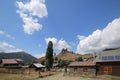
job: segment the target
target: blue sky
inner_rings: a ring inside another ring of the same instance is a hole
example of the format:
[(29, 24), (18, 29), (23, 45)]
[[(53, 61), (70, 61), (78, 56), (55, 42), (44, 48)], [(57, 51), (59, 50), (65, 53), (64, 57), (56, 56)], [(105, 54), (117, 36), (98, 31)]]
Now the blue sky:
[(91, 53), (95, 52), (108, 48), (120, 47), (120, 38), (118, 35), (120, 32), (120, 0), (51, 0), (3, 0), (0, 4), (0, 52), (4, 52), (23, 51), (27, 52), (32, 55), (38, 57), (42, 55), (46, 52), (47, 44), (49, 40), (53, 41), (54, 47), (54, 51), (55, 53), (59, 53), (62, 48), (67, 48), (71, 51), (82, 54), (87, 53)]

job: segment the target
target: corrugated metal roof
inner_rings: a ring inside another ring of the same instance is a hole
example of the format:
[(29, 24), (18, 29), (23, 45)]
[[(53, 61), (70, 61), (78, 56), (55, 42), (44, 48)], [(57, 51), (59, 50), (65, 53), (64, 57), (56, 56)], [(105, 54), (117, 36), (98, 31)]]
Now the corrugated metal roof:
[(119, 49), (111, 50), (100, 52), (96, 53), (97, 56), (95, 60), (97, 62), (109, 62), (116, 61), (120, 61), (120, 47)]
[(2, 59), (2, 63), (5, 64), (18, 64), (18, 62), (14, 59)]
[(96, 64), (97, 63), (90, 61), (92, 62), (74, 62), (68, 65), (72, 67), (73, 66), (95, 66)]
[(42, 68), (46, 66), (42, 66), (44, 65), (37, 63), (32, 64), (38, 68)]

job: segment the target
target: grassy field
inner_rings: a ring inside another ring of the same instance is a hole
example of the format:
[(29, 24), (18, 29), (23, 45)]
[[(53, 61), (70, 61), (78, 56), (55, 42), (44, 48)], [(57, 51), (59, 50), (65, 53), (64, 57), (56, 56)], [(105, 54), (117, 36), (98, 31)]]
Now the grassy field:
[(85, 79), (88, 78), (95, 79), (108, 80), (120, 80), (120, 77), (116, 76), (104, 75), (100, 76), (80, 76)]
[(0, 80), (120, 80), (120, 77), (115, 77), (108, 75), (94, 76), (72, 76), (66, 75), (68, 76), (63, 76), (63, 74), (64, 72), (55, 71), (47, 72), (40, 72), (40, 75), (39, 72), (34, 70), (35, 69), (28, 70), (30, 69), (26, 69), (22, 71), (24, 72), (20, 74), (4, 73), (0, 73)]
[(29, 76), (18, 74), (12, 74), (4, 73), (0, 73), (0, 79), (3, 80), (25, 80), (31, 78)]
[(30, 70), (31, 71), (27, 70), (25, 71), (23, 72), (25, 73), (19, 74), (5, 73), (0, 73), (0, 80), (33, 80), (37, 79), (41, 77), (44, 77), (56, 74), (56, 72), (51, 71), (53, 72), (40, 72), (40, 75), (38, 71)]
[(104, 79), (102, 80), (120, 80), (120, 77), (119, 76), (115, 76), (105, 75), (102, 75), (100, 76), (97, 77)]
[[(30, 74), (12, 74), (4, 73), (0, 73), (0, 80), (120, 80), (120, 77), (103, 76), (93, 77), (86, 76), (82, 77), (84, 76), (63, 76), (63, 72), (57, 72), (59, 73), (53, 72), (43, 72), (41, 73), (42, 77), (43, 78), (39, 77), (39, 76), (38, 72), (35, 72), (29, 75)], [(53, 76), (48, 76), (51, 75)]]

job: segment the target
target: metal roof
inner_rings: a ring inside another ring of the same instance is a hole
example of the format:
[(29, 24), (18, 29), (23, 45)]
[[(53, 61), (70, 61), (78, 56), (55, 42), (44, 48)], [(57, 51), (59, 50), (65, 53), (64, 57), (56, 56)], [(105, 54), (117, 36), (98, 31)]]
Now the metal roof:
[(5, 64), (18, 64), (18, 62), (14, 59), (2, 59), (2, 63)]
[(80, 66), (78, 67), (83, 66), (95, 66), (96, 64), (97, 63), (91, 61), (89, 62), (72, 62), (71, 64), (67, 65), (71, 67), (76, 66)]
[(33, 65), (38, 68), (44, 68), (46, 66), (42, 66), (44, 65), (38, 63), (34, 63)]
[(120, 47), (119, 49), (111, 50), (100, 52), (96, 53), (97, 57), (96, 56), (95, 62), (107, 62), (120, 61)]

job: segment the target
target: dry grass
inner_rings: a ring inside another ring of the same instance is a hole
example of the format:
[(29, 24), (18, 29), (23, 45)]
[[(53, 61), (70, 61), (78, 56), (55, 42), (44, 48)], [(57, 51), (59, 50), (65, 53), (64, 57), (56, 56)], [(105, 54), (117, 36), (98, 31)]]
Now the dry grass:
[(96, 77), (103, 79), (104, 80), (120, 80), (120, 76), (116, 76), (106, 75), (100, 75)]
[(23, 80), (30, 79), (30, 76), (19, 74), (12, 74), (4, 73), (0, 73), (0, 79), (3, 80)]
[[(63, 72), (58, 72), (57, 75), (56, 73), (56, 72), (41, 72), (42, 78), (39, 78), (39, 76), (38, 72), (33, 72), (29, 75), (30, 74), (12, 74), (4, 73), (0, 73), (0, 80), (120, 80), (120, 77), (110, 77), (106, 76), (102, 75), (104, 76), (94, 77), (90, 77), (84, 76), (86, 77), (76, 76), (67, 76), (69, 75), (63, 76)], [(52, 74), (56, 74), (55, 76)], [(49, 76), (50, 75), (51, 75), (53, 76)]]
[[(115, 77), (107, 75), (97, 76), (83, 76), (85, 77), (79, 76), (68, 76), (70, 75), (63, 76), (63, 73), (65, 72), (57, 72), (54, 70), (53, 70), (50, 72), (41, 72), (40, 71), (41, 75), (39, 75), (39, 72), (34, 70), (35, 69), (25, 69), (23, 73), (21, 74), (16, 74), (4, 73), (0, 73), (0, 80), (120, 80), (120, 77)], [(57, 75), (54, 75), (55, 74)], [(41, 77), (43, 78), (40, 78)]]
[(31, 70), (27, 69), (25, 70), (24, 71), (22, 74), (18, 74), (4, 73), (0, 73), (0, 80), (33, 80), (37, 79), (41, 77), (44, 77), (56, 74), (56, 72), (40, 72), (40, 75), (39, 72), (32, 69)]

